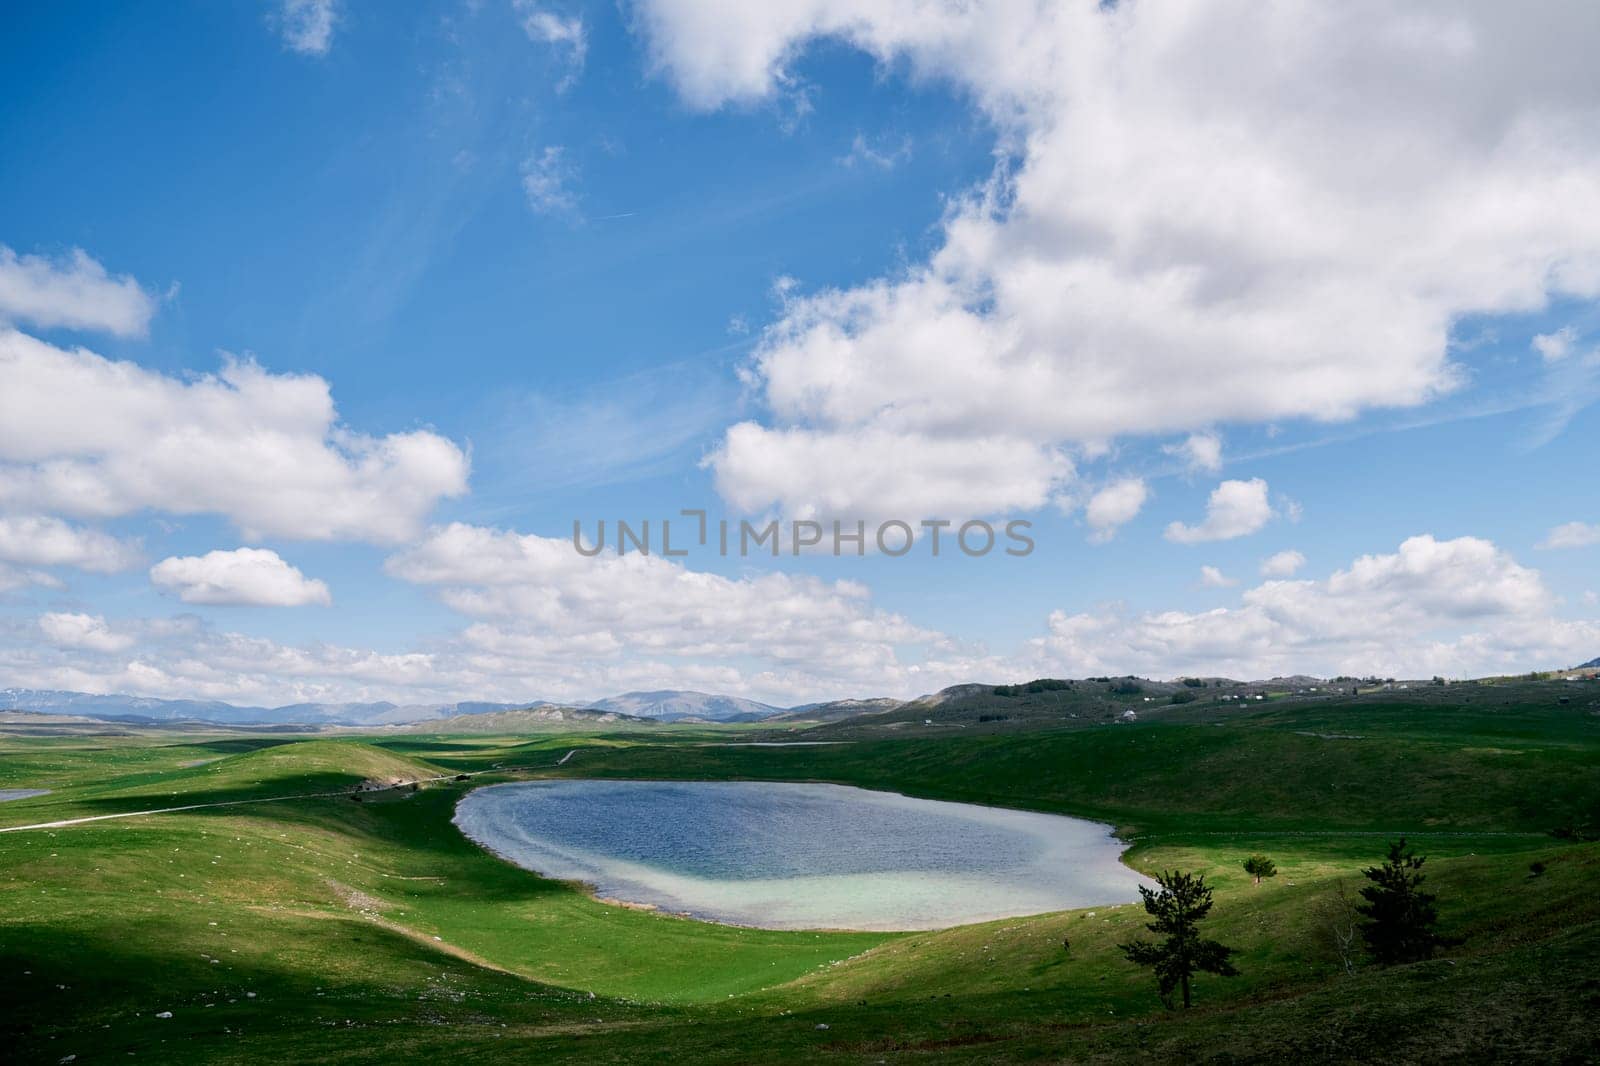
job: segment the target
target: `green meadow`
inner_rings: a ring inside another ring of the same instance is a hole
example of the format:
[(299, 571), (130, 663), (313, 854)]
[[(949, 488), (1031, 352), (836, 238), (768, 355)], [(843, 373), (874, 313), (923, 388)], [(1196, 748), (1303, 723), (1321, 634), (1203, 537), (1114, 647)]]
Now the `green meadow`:
[[(829, 747), (717, 747), (750, 734), (683, 728), (622, 735), (321, 737), (161, 734), (0, 737), (0, 788), (50, 788), (48, 795), (0, 804), (0, 828), (190, 805), (228, 804), (0, 834), (0, 1044), (21, 1062), (412, 1062), (474, 1055), (485, 1061), (841, 1063), (1131, 1061), (1584, 1061), (1600, 1054), (1600, 845), (1583, 839), (1600, 820), (1600, 716), (1556, 685), (1518, 685), (1466, 695), (1267, 703), (1256, 708), (1190, 708), (1153, 722), (863, 740)], [(1117, 825), (1135, 869), (1201, 871), (1217, 890), (1207, 934), (1238, 948), (1239, 978), (1200, 977), (1192, 1011), (1164, 1010), (1148, 974), (1123, 960), (1115, 945), (1143, 931), (1137, 905), (1100, 907), (913, 934), (778, 932), (721, 926), (595, 901), (578, 886), (543, 880), (476, 848), (450, 824), (454, 805), (470, 787), (539, 776), (830, 781), (923, 796), (1080, 815)], [(1423, 854), (1451, 947), (1433, 961), (1385, 969), (1339, 951), (1340, 897), (1402, 832)], [(1276, 860), (1278, 876), (1255, 886), (1239, 862), (1256, 851)]]

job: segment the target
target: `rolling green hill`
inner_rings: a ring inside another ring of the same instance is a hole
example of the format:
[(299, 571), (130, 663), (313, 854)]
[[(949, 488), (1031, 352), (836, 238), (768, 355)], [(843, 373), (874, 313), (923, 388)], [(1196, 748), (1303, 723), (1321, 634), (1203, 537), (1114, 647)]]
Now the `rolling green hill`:
[[(0, 835), (0, 970), (9, 976), (0, 1037), (20, 1061), (264, 1062), (414, 1062), (446, 1055), (584, 1062), (969, 1062), (1187, 1060), (1581, 1061), (1599, 1049), (1600, 845), (1553, 836), (1600, 806), (1600, 718), (1544, 685), (1451, 702), (1434, 695), (1236, 708), (1188, 708), (1171, 720), (1060, 728), (1023, 734), (877, 739), (820, 747), (709, 746), (694, 732), (543, 737), (421, 736), (328, 740), (115, 738), (14, 738), (0, 742), (0, 787), (54, 787), (52, 795), (0, 805), (5, 825), (186, 803), (232, 805)], [(545, 881), (476, 849), (449, 824), (455, 801), (476, 783), (554, 773), (569, 775), (830, 780), (928, 795), (1090, 815), (1116, 823), (1134, 842), (1125, 860), (1141, 870), (1178, 867), (1205, 872), (1218, 891), (1210, 933), (1239, 948), (1240, 979), (1201, 981), (1196, 1011), (1170, 1015), (1113, 945), (1137, 930), (1135, 907), (1100, 907), (919, 934), (773, 932), (711, 925), (596, 902), (577, 887)], [(1381, 854), (1387, 834), (1403, 830), (1426, 852), (1445, 931), (1460, 942), (1437, 961), (1382, 971), (1361, 960), (1349, 973), (1326, 936), (1335, 888)], [(1237, 866), (1253, 850), (1273, 855), (1281, 874), (1258, 887)], [(359, 784), (409, 785), (347, 797)]]

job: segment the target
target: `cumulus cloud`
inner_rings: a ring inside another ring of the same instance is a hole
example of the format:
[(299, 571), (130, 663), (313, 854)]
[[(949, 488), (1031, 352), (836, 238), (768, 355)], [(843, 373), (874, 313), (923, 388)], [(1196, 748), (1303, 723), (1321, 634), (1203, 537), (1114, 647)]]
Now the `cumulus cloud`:
[(1548, 549), (1582, 548), (1600, 544), (1600, 525), (1575, 521), (1553, 527), (1538, 547)]
[[(463, 629), (398, 655), (317, 643), (297, 647), (215, 628), (193, 617), (107, 621), (96, 616), (64, 616), (19, 628), (0, 616), (0, 675), (21, 686), (281, 704), (306, 700), (583, 700), (633, 688), (674, 687), (729, 692), (783, 703), (883, 692), (912, 696), (977, 676), (1003, 676), (1002, 662), (873, 606), (864, 586), (776, 572), (734, 578), (696, 571), (654, 555), (581, 557), (570, 541), (457, 524), (433, 529), (423, 539), (389, 557), (385, 568), (395, 577), (434, 590), (443, 603), (466, 617)], [(217, 568), (202, 566), (201, 580)]]
[(156, 587), (175, 593), (184, 603), (202, 605), (302, 606), (307, 605), (331, 605), (332, 599), (324, 581), (307, 578), (272, 550), (241, 548), (231, 551), (215, 550), (202, 556), (168, 557), (151, 568), (150, 579)]
[(576, 179), (576, 171), (567, 160), (564, 146), (550, 145), (525, 160), (522, 166), (522, 185), (529, 205), (535, 213), (543, 215), (569, 213), (577, 211), (577, 196), (571, 186)]
[(1577, 337), (1576, 332), (1570, 325), (1551, 333), (1534, 335), (1530, 344), (1542, 357), (1547, 362), (1557, 362), (1565, 359), (1572, 353)]
[(91, 572), (109, 573), (129, 568), (139, 560), (138, 546), (96, 530), (72, 526), (58, 518), (35, 515), (0, 515), (0, 561), (33, 566), (67, 566)]
[(1177, 543), (1188, 544), (1232, 539), (1258, 532), (1273, 516), (1267, 483), (1259, 478), (1248, 480), (1224, 480), (1209, 496), (1205, 520), (1196, 526), (1177, 521), (1170, 523), (1165, 533), (1167, 539)]
[(913, 523), (927, 516), (957, 519), (1039, 508), (1074, 477), (1073, 463), (1062, 452), (1019, 439), (996, 435), (949, 440), (933, 434), (906, 435), (871, 427), (843, 433), (819, 433), (800, 428), (772, 429), (751, 421), (731, 426), (720, 448), (708, 458), (721, 496), (748, 514), (774, 506), (794, 518), (894, 518)]
[(579, 555), (571, 541), (457, 524), (434, 529), (423, 541), (390, 557), (385, 570), (406, 581), (437, 587), (443, 603), (478, 621), (463, 637), (483, 653), (551, 667), (575, 656), (601, 659), (643, 654), (726, 661), (747, 658), (792, 669), (826, 668), (861, 680), (894, 673), (895, 645), (936, 638), (895, 615), (872, 609), (862, 585), (773, 572), (736, 579), (695, 571), (656, 556), (606, 554), (591, 558)]
[(1208, 432), (1192, 434), (1180, 444), (1165, 446), (1162, 451), (1182, 459), (1190, 470), (1214, 474), (1222, 468), (1222, 440), (1217, 434)]
[(0, 323), (9, 320), (27, 323), (37, 327), (100, 331), (127, 337), (145, 335), (158, 301), (130, 276), (111, 276), (101, 263), (79, 248), (57, 260), (35, 255), (18, 255), (10, 248), (0, 244)]
[(1260, 570), (1261, 575), (1267, 577), (1291, 577), (1306, 564), (1306, 557), (1298, 550), (1288, 549), (1269, 556), (1261, 563)]
[[(1553, 296), (1600, 296), (1600, 84), (1590, 74), (1600, 29), (1585, 3), (1547, 5), (1537, 18), (1499, 3), (1339, 4), (1027, 3), (958, 6), (936, 0), (786, 0), (734, 6), (702, 0), (641, 0), (635, 16), (656, 70), (695, 108), (746, 105), (803, 90), (798, 61), (809, 44), (824, 38), (864, 51), (887, 69), (955, 86), (999, 129), (1001, 161), (991, 179), (952, 202), (936, 252), (902, 272), (851, 287), (792, 296), (759, 345), (752, 369), (776, 424), (810, 431), (763, 440), (769, 447), (815, 448), (815, 435), (989, 435), (997, 426), (1042, 448), (1241, 422), (1348, 419), (1372, 408), (1422, 404), (1463, 380), (1448, 356), (1451, 325), (1465, 315), (1535, 311)], [(753, 465), (747, 434), (726, 444), (719, 461)]]
[(436, 502), (465, 492), (469, 460), (460, 448), (436, 433), (421, 429), (374, 438), (339, 425), (328, 383), (315, 375), (273, 374), (252, 362), (229, 360), (218, 373), (181, 379), (81, 349), (64, 350), (21, 333), (0, 329), (0, 505), (91, 517), (124, 515), (148, 508), (179, 514), (215, 513), (229, 518), (249, 536), (398, 542), (416, 534)]
[(272, 705), (309, 701), (335, 702), (386, 699), (458, 699), (453, 693), (477, 691), (480, 679), (426, 651), (391, 654), (326, 644), (296, 647), (257, 637), (216, 630), (192, 615), (161, 619), (123, 619), (113, 624), (96, 615), (49, 614), (27, 629), (0, 621), (0, 668), (11, 683), (27, 687), (182, 698), (222, 699), (238, 703)]
[(1553, 613), (1560, 602), (1537, 574), (1485, 539), (1412, 537), (1391, 553), (1364, 556), (1321, 580), (1270, 580), (1240, 593), (1237, 603), (1207, 611), (1131, 611), (1116, 605), (1050, 615), (1045, 633), (1004, 655), (966, 647), (873, 607), (861, 586), (774, 573), (732, 578), (693, 571), (655, 556), (580, 558), (567, 541), (460, 525), (438, 528), (386, 564), (395, 576), (429, 587), (469, 620), (463, 631), (397, 655), (320, 643), (298, 647), (214, 629), (194, 617), (108, 621), (98, 615), (57, 613), (23, 625), (0, 617), (0, 671), (14, 684), (32, 687), (212, 698), (267, 704), (314, 700), (580, 699), (640, 687), (683, 687), (750, 695), (778, 702), (867, 694), (911, 695), (977, 679), (1108, 674), (1270, 676), (1289, 673), (1477, 676), (1587, 660), (1600, 644), (1600, 621), (1566, 621)]
[(301, 55), (325, 56), (330, 49), (336, 25), (339, 19), (339, 0), (281, 0), (277, 14), (277, 22), (285, 46)]
[(133, 636), (114, 632), (103, 617), (81, 613), (47, 613), (39, 617), (38, 626), (48, 640), (61, 647), (103, 652), (118, 652), (130, 647), (136, 642)]
[(1032, 642), (1033, 667), (1062, 676), (1130, 672), (1166, 676), (1193, 673), (1264, 677), (1287, 673), (1479, 676), (1587, 659), (1600, 644), (1600, 621), (1565, 621), (1552, 614), (1556, 600), (1536, 571), (1522, 566), (1491, 542), (1470, 537), (1441, 541), (1427, 535), (1406, 539), (1395, 553), (1363, 556), (1325, 580), (1272, 580), (1244, 592), (1238, 605), (1196, 613), (1175, 610), (1132, 613), (1113, 606), (1086, 613), (1055, 612), (1049, 619), (1049, 635)]
[(1235, 579), (1227, 577), (1218, 567), (1204, 564), (1201, 568), (1201, 583), (1203, 587), (1212, 588), (1224, 588), (1236, 586), (1239, 582)]
[(1091, 496), (1085, 508), (1085, 519), (1091, 530), (1090, 541), (1102, 544), (1112, 539), (1120, 527), (1130, 521), (1140, 512), (1150, 495), (1147, 485), (1141, 478), (1126, 478), (1114, 482), (1100, 489)]

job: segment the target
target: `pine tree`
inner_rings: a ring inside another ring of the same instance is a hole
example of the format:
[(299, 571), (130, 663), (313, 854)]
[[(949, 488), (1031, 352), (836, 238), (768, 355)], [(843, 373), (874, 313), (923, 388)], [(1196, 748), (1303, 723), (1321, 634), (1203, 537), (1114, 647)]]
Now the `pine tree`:
[(1421, 871), (1426, 857), (1414, 855), (1403, 838), (1390, 844), (1387, 859), (1379, 866), (1368, 868), (1362, 872), (1372, 883), (1361, 890), (1360, 895), (1366, 901), (1356, 908), (1366, 922), (1361, 932), (1372, 956), (1384, 966), (1430, 959), (1437, 948), (1448, 942), (1432, 930), (1438, 918), (1434, 895), (1422, 891), (1420, 887), (1425, 878)]
[(1275, 864), (1269, 857), (1257, 854), (1249, 857), (1242, 863), (1243, 869), (1253, 877), (1255, 884), (1259, 885), (1264, 878), (1270, 878), (1275, 876), (1277, 872)]
[(1238, 973), (1229, 960), (1235, 949), (1200, 937), (1198, 925), (1213, 907), (1212, 890), (1204, 884), (1203, 876), (1174, 871), (1157, 875), (1159, 892), (1140, 885), (1144, 908), (1155, 920), (1147, 924), (1149, 931), (1166, 936), (1160, 943), (1138, 940), (1118, 945), (1130, 962), (1154, 968), (1162, 1001), (1170, 1008), (1174, 989), (1181, 989), (1183, 1008), (1189, 1008), (1191, 1000), (1191, 980), (1194, 974), (1202, 972), (1235, 977)]

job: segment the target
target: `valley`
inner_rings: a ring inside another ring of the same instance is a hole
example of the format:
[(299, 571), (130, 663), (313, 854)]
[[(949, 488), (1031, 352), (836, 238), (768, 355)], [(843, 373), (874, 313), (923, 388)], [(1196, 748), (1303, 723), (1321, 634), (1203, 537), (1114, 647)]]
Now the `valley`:
[[(190, 804), (231, 805), (0, 835), (0, 964), (12, 978), (3, 1034), (26, 1062), (138, 1057), (169, 1061), (409, 1061), (440, 1053), (556, 1055), (570, 1061), (743, 1062), (769, 1053), (800, 1062), (1001, 1062), (1159, 1054), (1252, 1061), (1364, 1058), (1381, 1046), (1395, 1061), (1444, 1061), (1494, 1046), (1527, 1058), (1583, 1056), (1594, 1048), (1600, 846), (1588, 838), (1600, 807), (1600, 718), (1558, 682), (1477, 686), (1455, 702), (1429, 690), (1232, 708), (1177, 706), (1166, 719), (859, 739), (826, 745), (754, 746), (749, 727), (661, 726), (652, 731), (546, 735), (206, 736), (148, 730), (109, 735), (8, 736), (0, 744), (0, 788), (50, 788), (49, 794), (0, 804), (0, 825), (13, 826)], [(1239, 949), (1239, 979), (1202, 979), (1194, 1011), (1170, 1014), (1115, 947), (1142, 926), (1138, 905), (1097, 906), (925, 932), (804, 932), (721, 925), (598, 902), (580, 886), (545, 880), (478, 849), (450, 821), (467, 791), (493, 781), (594, 779), (830, 782), (961, 802), (1076, 815), (1116, 825), (1135, 871), (1198, 870), (1217, 890), (1210, 932)], [(1436, 960), (1389, 969), (1341, 956), (1327, 933), (1338, 896), (1401, 833), (1424, 854), (1446, 932), (1460, 941)], [(1272, 855), (1279, 875), (1257, 886), (1238, 866), (1252, 852)]]

